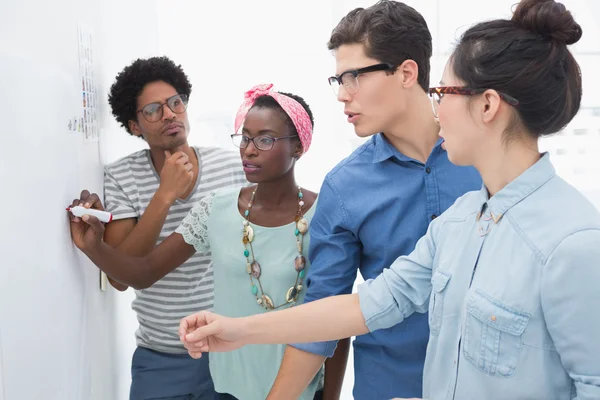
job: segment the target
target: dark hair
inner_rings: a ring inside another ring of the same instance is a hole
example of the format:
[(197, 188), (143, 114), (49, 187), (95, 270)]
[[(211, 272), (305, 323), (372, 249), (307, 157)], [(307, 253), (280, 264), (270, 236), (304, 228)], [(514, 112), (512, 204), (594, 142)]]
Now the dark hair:
[(328, 45), (329, 50), (334, 50), (343, 45), (358, 43), (363, 44), (365, 48), (365, 54), (369, 57), (398, 66), (408, 59), (415, 61), (418, 66), (418, 82), (425, 92), (429, 89), (430, 71), (430, 59), (432, 55), (432, 38), (426, 22), (422, 15), (411, 7), (401, 2), (388, 0), (381, 0), (367, 8), (357, 8), (349, 12), (338, 24), (332, 32)]
[[(274, 98), (268, 95), (262, 95), (257, 98), (252, 108), (266, 108), (276, 110), (280, 112), (289, 128), (294, 135), (299, 135), (291, 119), (284, 110)], [(278, 92), (280, 94), (284, 95), (293, 99), (299, 103), (305, 110), (310, 118), (311, 124), (314, 128), (314, 120), (312, 112), (309, 106), (303, 98), (299, 96), (290, 93)]]
[(174, 87), (179, 94), (184, 94), (190, 96), (192, 86), (189, 81), (181, 66), (176, 64), (168, 58), (163, 56), (146, 59), (137, 59), (130, 65), (126, 67), (117, 75), (114, 83), (111, 87), (108, 99), (113, 114), (118, 122), (131, 134), (128, 123), (129, 120), (137, 120), (137, 100), (146, 85), (153, 82), (163, 81)]
[(582, 29), (574, 20), (571, 14), (563, 5), (552, 0), (523, 0), (518, 5), (511, 20), (495, 20), (477, 24), (464, 33), (451, 58), (454, 75), (471, 88), (492, 89), (508, 94), (519, 101), (516, 115), (529, 133), (535, 137), (552, 134), (559, 131), (572, 120), (579, 109), (582, 93), (580, 68), (566, 45), (575, 43), (582, 37)]

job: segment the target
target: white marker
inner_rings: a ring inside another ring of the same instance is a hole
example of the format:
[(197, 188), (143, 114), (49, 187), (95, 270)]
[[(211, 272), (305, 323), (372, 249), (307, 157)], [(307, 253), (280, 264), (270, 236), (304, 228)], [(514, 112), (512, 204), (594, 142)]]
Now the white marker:
[(112, 214), (108, 212), (94, 209), (89, 209), (82, 206), (77, 206), (73, 207), (68, 207), (66, 210), (71, 212), (75, 217), (81, 217), (85, 215), (89, 215), (93, 216), (97, 218), (102, 222), (107, 223), (112, 221)]

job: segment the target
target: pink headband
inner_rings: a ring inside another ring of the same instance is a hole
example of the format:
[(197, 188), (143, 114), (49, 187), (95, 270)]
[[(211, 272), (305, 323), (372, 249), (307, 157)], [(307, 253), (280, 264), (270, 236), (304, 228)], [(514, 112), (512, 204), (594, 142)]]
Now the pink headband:
[(287, 96), (272, 90), (274, 84), (262, 84), (253, 87), (245, 93), (244, 100), (236, 115), (234, 127), (236, 133), (243, 123), (249, 110), (254, 104), (257, 98), (264, 95), (272, 97), (283, 109), (291, 119), (298, 133), (299, 137), (304, 153), (308, 152), (312, 138), (312, 126), (309, 115), (302, 105), (295, 100)]

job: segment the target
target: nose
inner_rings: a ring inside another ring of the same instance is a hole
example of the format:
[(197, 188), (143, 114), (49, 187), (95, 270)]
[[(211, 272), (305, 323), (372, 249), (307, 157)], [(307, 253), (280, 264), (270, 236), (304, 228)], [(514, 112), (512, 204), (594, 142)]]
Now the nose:
[(172, 120), (176, 118), (176, 114), (169, 108), (167, 104), (163, 104), (162, 108), (163, 114), (162, 119), (165, 120)]
[(350, 101), (351, 100), (351, 96), (344, 85), (340, 85), (338, 89), (337, 98), (338, 102), (346, 103)]
[(248, 143), (247, 147), (244, 149), (243, 148), (244, 153), (247, 157), (251, 156), (255, 156), (258, 154), (258, 150), (255, 145), (253, 141), (250, 140)]

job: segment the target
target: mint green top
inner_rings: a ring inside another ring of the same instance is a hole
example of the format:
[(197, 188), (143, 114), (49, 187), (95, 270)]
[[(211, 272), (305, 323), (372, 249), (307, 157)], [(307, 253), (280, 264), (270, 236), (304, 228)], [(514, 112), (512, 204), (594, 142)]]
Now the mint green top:
[[(240, 188), (219, 190), (203, 199), (189, 212), (176, 232), (181, 234), (187, 243), (194, 246), (197, 252), (204, 253), (211, 252), (214, 271), (214, 309), (216, 313), (230, 317), (243, 317), (268, 312), (257, 301), (252, 292), (250, 279), (246, 269), (245, 247), (242, 241), (244, 219), (237, 208)], [(277, 375), (286, 345), (249, 345), (240, 349), (225, 353), (210, 353), (210, 370), (217, 392), (230, 394), (242, 400), (265, 400)], [(292, 223), (284, 226), (269, 228), (253, 224), (250, 214), (250, 226), (255, 230), (252, 245), (256, 259), (262, 270), (260, 278), (263, 289), (276, 306), (284, 304), (288, 289), (294, 285), (297, 274), (294, 267), (294, 261), (298, 253), (295, 234), (296, 224)], [(300, 397), (301, 400), (312, 400), (316, 391), (322, 387), (322, 373), (319, 373)], [(310, 237), (310, 227), (303, 240), (303, 254), (306, 259), (305, 274), (310, 267), (307, 254)], [(316, 207), (316, 202), (303, 217), (310, 223)], [(300, 292), (296, 304), (303, 302), (305, 289)]]

